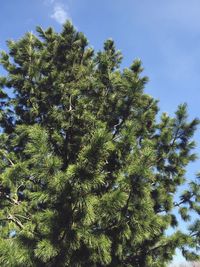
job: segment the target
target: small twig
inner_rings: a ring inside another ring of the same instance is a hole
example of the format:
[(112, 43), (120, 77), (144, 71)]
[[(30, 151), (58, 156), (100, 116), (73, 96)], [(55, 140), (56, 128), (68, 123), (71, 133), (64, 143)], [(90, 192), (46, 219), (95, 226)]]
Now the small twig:
[(22, 230), (24, 228), (23, 224), (16, 218), (11, 214), (9, 214), (7, 218), (9, 220), (14, 221), (12, 222), (16, 223), (16, 225), (20, 227)]
[(31, 219), (25, 216), (19, 214), (15, 214), (15, 216), (20, 217), (22, 218), (30, 221)]
[(10, 200), (11, 202), (12, 203), (13, 203), (17, 205), (21, 204), (20, 203), (17, 199), (12, 198), (8, 195), (6, 195), (6, 198)]
[(5, 152), (1, 150), (0, 152), (9, 162), (13, 167), (15, 165), (11, 159), (7, 156)]
[(69, 111), (73, 111), (74, 109), (73, 108), (71, 96), (70, 94), (69, 99)]

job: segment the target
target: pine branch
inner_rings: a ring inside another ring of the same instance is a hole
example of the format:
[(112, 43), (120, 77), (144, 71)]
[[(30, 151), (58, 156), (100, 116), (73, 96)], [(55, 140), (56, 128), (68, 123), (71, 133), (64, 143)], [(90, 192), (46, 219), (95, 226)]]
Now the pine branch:
[(3, 150), (0, 150), (0, 153), (8, 160), (11, 165), (12, 166), (16, 165), (14, 163)]
[(14, 205), (19, 205), (20, 203), (17, 199), (13, 198), (9, 195), (6, 195), (6, 197), (9, 201), (10, 199), (10, 202), (16, 204)]
[(1, 218), (0, 221), (6, 221), (6, 220), (14, 222), (19, 228), (23, 229), (24, 227), (20, 220), (19, 220), (11, 214), (9, 213), (7, 217), (5, 218)]

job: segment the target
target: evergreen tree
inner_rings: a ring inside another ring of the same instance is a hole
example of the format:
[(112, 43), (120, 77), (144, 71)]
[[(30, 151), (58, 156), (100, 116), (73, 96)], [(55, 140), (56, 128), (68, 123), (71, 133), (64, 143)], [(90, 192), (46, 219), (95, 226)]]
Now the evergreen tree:
[[(29, 32), (18, 41), (8, 41), (8, 52), (2, 52), (0, 62), (8, 74), (0, 79), (0, 125), (2, 130), (0, 136), (0, 228), (0, 265), (5, 267), (42, 266), (98, 267), (109, 266), (159, 267), (164, 266), (172, 259), (176, 248), (180, 248), (187, 259), (194, 260), (198, 257), (196, 251), (200, 245), (200, 221), (196, 221), (189, 229), (188, 234), (175, 229), (181, 220), (192, 222), (191, 211), (200, 214), (200, 191), (198, 181), (187, 182), (185, 176), (186, 166), (197, 157), (191, 152), (195, 146), (193, 135), (199, 120), (188, 121), (186, 104), (180, 105), (173, 119), (165, 113), (157, 120), (158, 102), (143, 91), (148, 78), (142, 76), (142, 66), (140, 60), (135, 60), (129, 68), (120, 69), (122, 54), (116, 50), (113, 40), (107, 40), (102, 51), (96, 53), (88, 45), (86, 37), (81, 33), (76, 31), (70, 23), (66, 21), (61, 33), (57, 33), (51, 28), (44, 30), (37, 26), (37, 36)], [(166, 230), (170, 227), (175, 227), (173, 235), (167, 235)], [(185, 183), (186, 190), (178, 195), (178, 188)], [(178, 218), (178, 211), (182, 219)]]

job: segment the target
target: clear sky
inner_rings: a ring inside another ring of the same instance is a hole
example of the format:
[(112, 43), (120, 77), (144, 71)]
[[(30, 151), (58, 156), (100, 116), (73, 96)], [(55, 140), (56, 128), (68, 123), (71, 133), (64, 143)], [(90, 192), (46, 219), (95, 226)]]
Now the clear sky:
[[(106, 38), (114, 38), (117, 48), (121, 50), (124, 56), (123, 66), (129, 66), (134, 58), (140, 58), (143, 62), (145, 73), (151, 79), (145, 91), (160, 100), (160, 105), (161, 111), (166, 111), (171, 115), (176, 109), (177, 105), (184, 102), (188, 103), (190, 118), (196, 117), (200, 117), (200, 0), (87, 0), (0, 0), (0, 6), (1, 10), (0, 15), (0, 49), (6, 49), (5, 41), (9, 39), (18, 39), (27, 31), (34, 31), (37, 25), (44, 27), (52, 26), (59, 31), (63, 22), (67, 19), (71, 20), (77, 29), (85, 33), (89, 40), (90, 44), (97, 50), (101, 48)], [(188, 178), (194, 177), (195, 173), (200, 170), (199, 160), (195, 163), (190, 165), (188, 169)], [(200, 148), (200, 130), (195, 136), (195, 138)], [(179, 253), (174, 261), (181, 261)], [(196, 150), (200, 155), (200, 149)]]

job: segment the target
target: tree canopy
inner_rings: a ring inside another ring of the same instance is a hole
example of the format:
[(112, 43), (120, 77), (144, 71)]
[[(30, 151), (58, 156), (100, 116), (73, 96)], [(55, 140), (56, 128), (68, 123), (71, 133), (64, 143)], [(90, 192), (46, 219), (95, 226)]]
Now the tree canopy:
[[(189, 181), (185, 178), (186, 166), (197, 158), (193, 151), (195, 145), (193, 135), (199, 122), (198, 119), (188, 120), (186, 104), (179, 105), (173, 118), (164, 113), (158, 118), (158, 101), (143, 91), (148, 79), (142, 75), (142, 62), (136, 58), (131, 66), (122, 70), (120, 66), (122, 58), (121, 52), (116, 50), (113, 40), (107, 39), (102, 50), (97, 53), (92, 49), (83, 33), (77, 31), (70, 22), (66, 22), (59, 34), (51, 28), (44, 30), (37, 26), (37, 34), (27, 33), (17, 41), (8, 41), (8, 52), (2, 52), (0, 62), (7, 74), (0, 77), (0, 125), (1, 129), (0, 140), (0, 265), (7, 267), (40, 266), (101, 267), (105, 266), (114, 267), (164, 267), (172, 258), (177, 248), (181, 249), (184, 256), (190, 260), (196, 260), (198, 256), (197, 251), (200, 245), (200, 219), (193, 222), (191, 214), (200, 214), (200, 190), (198, 178)], [(177, 228), (185, 220), (189, 228), (187, 234)], [(170, 235), (165, 232), (172, 226), (175, 231)], [(178, 189), (185, 183), (183, 193)]]

